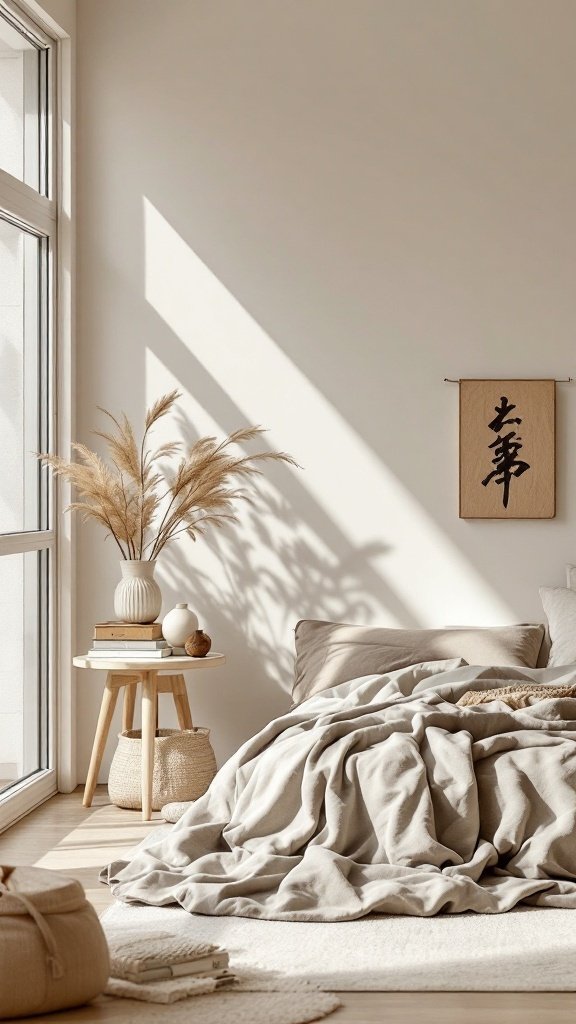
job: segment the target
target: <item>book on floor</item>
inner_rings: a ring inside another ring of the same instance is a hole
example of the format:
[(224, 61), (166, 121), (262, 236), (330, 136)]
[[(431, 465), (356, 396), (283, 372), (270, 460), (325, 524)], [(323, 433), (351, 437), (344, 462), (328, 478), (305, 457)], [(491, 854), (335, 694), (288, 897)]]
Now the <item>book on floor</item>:
[(219, 953), (213, 955), (194, 960), (159, 967), (147, 968), (135, 971), (125, 971), (121, 976), (130, 981), (138, 983), (173, 979), (179, 977), (195, 976), (200, 977), (213, 977), (228, 976), (229, 957), (227, 953)]
[(93, 640), (156, 640), (163, 639), (162, 628), (162, 624), (158, 622), (145, 624), (117, 622), (112, 621), (108, 622), (94, 624)]

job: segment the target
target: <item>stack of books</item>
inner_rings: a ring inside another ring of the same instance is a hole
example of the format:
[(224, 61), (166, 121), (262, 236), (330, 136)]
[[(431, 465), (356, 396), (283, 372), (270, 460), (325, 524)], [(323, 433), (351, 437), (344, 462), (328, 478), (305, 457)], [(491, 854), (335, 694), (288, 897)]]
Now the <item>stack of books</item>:
[(172, 648), (163, 637), (161, 623), (142, 624), (114, 622), (97, 623), (94, 628), (93, 642), (89, 653), (91, 658), (96, 658), (126, 660), (148, 660), (164, 658), (172, 654)]
[(146, 1001), (167, 1003), (196, 994), (200, 994), (233, 985), (238, 978), (229, 970), (229, 955), (226, 950), (212, 944), (197, 942), (183, 935), (174, 935), (161, 931), (144, 931), (137, 938), (125, 933), (107, 935), (109, 945), (111, 966), (110, 979), (106, 990), (108, 994)]

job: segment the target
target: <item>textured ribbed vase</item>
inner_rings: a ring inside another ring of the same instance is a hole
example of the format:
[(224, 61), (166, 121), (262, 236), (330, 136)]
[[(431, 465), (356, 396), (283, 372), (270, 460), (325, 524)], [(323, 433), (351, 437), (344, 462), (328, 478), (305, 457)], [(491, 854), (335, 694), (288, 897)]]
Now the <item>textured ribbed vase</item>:
[(160, 589), (154, 578), (156, 560), (124, 560), (120, 562), (122, 577), (116, 588), (114, 596), (114, 611), (119, 621), (137, 623), (149, 623), (155, 621), (161, 610), (162, 598)]

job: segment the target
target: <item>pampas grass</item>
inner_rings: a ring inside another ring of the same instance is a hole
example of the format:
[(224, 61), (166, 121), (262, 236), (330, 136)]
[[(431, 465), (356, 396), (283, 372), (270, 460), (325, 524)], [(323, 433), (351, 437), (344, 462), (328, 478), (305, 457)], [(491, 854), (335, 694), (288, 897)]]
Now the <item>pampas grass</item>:
[(185, 535), (196, 541), (210, 526), (219, 527), (238, 520), (236, 502), (252, 500), (240, 487), (250, 478), (261, 473), (261, 463), (274, 461), (297, 465), (294, 459), (284, 452), (257, 452), (249, 456), (236, 453), (234, 447), (255, 441), (264, 431), (260, 426), (238, 429), (219, 442), (215, 437), (202, 437), (184, 451), (180, 442), (170, 442), (154, 447), (149, 440), (155, 423), (170, 412), (181, 395), (175, 390), (158, 399), (146, 413), (143, 435), (138, 443), (131, 423), (124, 413), (118, 419), (105, 409), (98, 407), (110, 423), (109, 429), (95, 432), (107, 443), (108, 462), (80, 442), (72, 445), (78, 461), (72, 462), (44, 452), (38, 455), (42, 463), (71, 483), (77, 492), (77, 499), (65, 511), (78, 511), (85, 520), (93, 520), (100, 524), (115, 541), (124, 559), (154, 560), (169, 542)]

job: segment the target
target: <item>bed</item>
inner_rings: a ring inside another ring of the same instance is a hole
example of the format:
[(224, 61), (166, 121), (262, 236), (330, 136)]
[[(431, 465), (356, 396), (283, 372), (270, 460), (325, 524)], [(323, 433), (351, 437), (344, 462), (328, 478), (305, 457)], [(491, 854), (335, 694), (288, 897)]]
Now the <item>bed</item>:
[[(508, 665), (469, 665), (462, 657), (442, 658), (346, 678), (360, 659), (364, 669), (382, 665), (392, 642), (393, 658), (418, 656), (425, 650), (471, 647), (474, 638), (446, 637), (446, 631), (411, 631), (443, 635), (408, 639), (403, 631), (386, 631), (387, 651), (383, 656), (376, 638), (349, 632), (363, 628), (311, 622), (297, 627), (296, 705), (248, 741), (221, 769), (206, 795), (197, 801), (164, 839), (126, 861), (113, 862), (102, 874), (120, 900), (163, 906), (177, 903), (192, 913), (293, 921), (347, 921), (373, 913), (427, 916), (468, 912), (497, 915), (520, 905), (576, 909), (576, 665), (536, 668), (543, 627), (509, 627), (525, 633), (508, 639)], [(480, 644), (499, 645), (501, 638), (478, 630)]]

